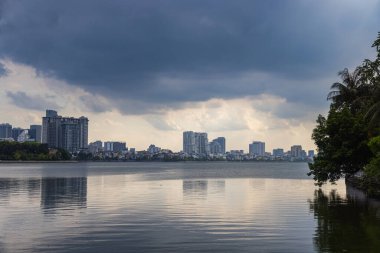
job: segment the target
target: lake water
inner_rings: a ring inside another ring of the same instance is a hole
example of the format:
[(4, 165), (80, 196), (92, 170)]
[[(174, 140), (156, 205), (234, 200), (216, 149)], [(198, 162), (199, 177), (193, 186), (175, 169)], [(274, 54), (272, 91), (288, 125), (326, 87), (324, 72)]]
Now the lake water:
[(27, 252), (380, 252), (380, 202), (365, 198), (361, 193), (345, 186), (344, 181), (318, 188), (306, 174), (308, 170), (306, 163), (282, 163), (252, 162), (248, 163), (228, 162), (192, 162), (186, 163), (56, 163), (0, 164), (0, 253)]

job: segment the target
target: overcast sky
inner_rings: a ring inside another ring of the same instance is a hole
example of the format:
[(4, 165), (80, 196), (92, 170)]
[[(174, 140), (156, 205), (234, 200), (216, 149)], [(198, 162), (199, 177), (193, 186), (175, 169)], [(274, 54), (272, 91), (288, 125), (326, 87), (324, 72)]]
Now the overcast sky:
[(199, 0), (185, 1), (71, 0), (60, 1), (46, 0), (0, 0), (0, 121), (26, 128), (30, 124), (40, 123), (45, 109), (57, 109), (62, 116), (87, 116), (90, 121), (90, 142), (98, 139), (126, 141), (128, 146), (145, 150), (150, 143), (177, 151), (182, 148), (182, 130), (208, 131), (210, 140), (219, 136), (227, 137), (227, 149), (248, 149), (248, 144), (254, 140), (266, 141), (268, 150), (278, 147), (288, 150), (292, 144), (301, 144), (307, 149), (314, 149), (314, 144), (310, 137), (317, 115), (326, 113), (329, 105), (326, 99), (330, 84), (338, 80), (337, 72), (346, 67), (352, 69), (366, 59), (375, 55), (371, 45), (380, 30), (380, 1), (320, 0), (247, 1)]

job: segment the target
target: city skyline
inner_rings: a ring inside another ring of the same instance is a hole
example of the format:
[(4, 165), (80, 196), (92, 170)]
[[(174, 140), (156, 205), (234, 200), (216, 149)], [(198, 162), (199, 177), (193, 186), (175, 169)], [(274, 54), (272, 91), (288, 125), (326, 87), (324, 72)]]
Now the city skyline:
[[(15, 126), (26, 127), (30, 124), (40, 124), (41, 111), (49, 108), (74, 117), (85, 115), (93, 122), (89, 134), (90, 143), (98, 139), (125, 141), (138, 149), (144, 149), (152, 143), (175, 150), (182, 148), (182, 131), (208, 132), (210, 140), (223, 135), (228, 141), (228, 149), (242, 149), (242, 144), (258, 140), (265, 141), (268, 151), (280, 147), (285, 149), (294, 144), (300, 144), (308, 150), (315, 149), (311, 136), (317, 114), (326, 114), (329, 106), (326, 96), (332, 83), (338, 80), (337, 72), (347, 67), (351, 70), (366, 58), (373, 59), (376, 53), (370, 46), (380, 28), (380, 1), (375, 1), (325, 1), (319, 2), (305, 1), (210, 1), (179, 3), (173, 1), (147, 2), (84, 0), (80, 6), (72, 1), (53, 3), (46, 1), (31, 2), (20, 0), (22, 4), (6, 0), (2, 6), (0, 28), (2, 32), (0, 39), (0, 122), (10, 122)], [(367, 18), (361, 18), (364, 12)]]
[[(48, 144), (49, 147), (56, 148), (63, 148), (70, 152), (88, 151), (93, 152), (88, 148), (91, 146), (97, 150), (104, 149), (104, 151), (121, 151), (130, 148), (137, 149), (133, 146), (128, 146), (125, 141), (106, 140), (104, 142), (98, 138), (96, 141), (88, 141), (88, 135), (89, 129), (88, 118), (83, 116), (76, 118), (71, 116), (61, 117), (56, 110), (46, 109), (45, 114), (42, 118), (42, 125), (36, 125), (31, 124), (29, 129), (25, 128), (15, 127), (8, 123), (0, 123), (0, 139), (12, 139), (19, 142), (30, 141), (35, 141)], [(245, 151), (245, 148), (241, 149), (228, 149), (226, 145), (226, 138), (221, 136), (209, 141), (208, 133), (204, 132), (184, 131), (182, 134), (182, 149), (172, 151), (177, 152), (181, 151), (188, 154), (195, 154), (208, 156), (209, 154), (213, 155), (224, 154), (233, 150)], [(275, 147), (272, 152), (265, 148), (266, 142), (254, 140), (248, 146), (247, 154), (258, 156), (265, 156), (268, 154), (275, 156), (278, 150), (282, 150), (283, 155), (285, 148)], [(302, 145), (294, 145), (293, 143), (288, 151), (295, 157), (299, 157), (301, 151), (306, 152), (302, 149)], [(151, 142), (150, 146), (145, 150), (149, 151), (151, 150), (158, 151), (162, 149)], [(293, 148), (298, 148), (299, 152), (294, 155)], [(314, 149), (309, 149), (307, 153), (313, 152), (314, 155)], [(26, 136), (20, 140), (20, 136), (24, 134)], [(172, 149), (164, 147), (165, 150), (170, 150)]]

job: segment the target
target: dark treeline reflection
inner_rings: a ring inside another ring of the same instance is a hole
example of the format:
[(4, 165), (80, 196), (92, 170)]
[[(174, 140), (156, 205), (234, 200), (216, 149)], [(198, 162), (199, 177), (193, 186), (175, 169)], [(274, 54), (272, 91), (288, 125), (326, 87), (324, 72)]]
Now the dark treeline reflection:
[(10, 196), (13, 194), (27, 193), (30, 197), (33, 196), (38, 196), (40, 192), (40, 188), (41, 180), (38, 178), (21, 179), (13, 178), (0, 178), (0, 199), (4, 201), (5, 199), (5, 201), (9, 200)]
[(49, 209), (53, 210), (57, 208), (74, 207), (86, 207), (87, 199), (87, 177), (79, 177), (77, 178), (43, 178), (41, 185), (41, 208), (45, 209)]
[(28, 179), (8, 178), (0, 178), (0, 201), (9, 201), (12, 195), (26, 194), (30, 198), (41, 198), (41, 209), (48, 210), (54, 210), (57, 208), (86, 207), (87, 199), (87, 177), (78, 177), (74, 178), (32, 178)]
[(321, 190), (315, 191), (313, 200), (309, 200), (310, 208), (314, 213), (317, 223), (314, 241), (316, 249), (320, 252), (379, 252), (380, 246), (380, 203), (376, 201), (367, 199), (357, 194), (351, 189), (347, 189), (347, 198), (341, 197), (336, 191), (332, 191), (327, 195)]

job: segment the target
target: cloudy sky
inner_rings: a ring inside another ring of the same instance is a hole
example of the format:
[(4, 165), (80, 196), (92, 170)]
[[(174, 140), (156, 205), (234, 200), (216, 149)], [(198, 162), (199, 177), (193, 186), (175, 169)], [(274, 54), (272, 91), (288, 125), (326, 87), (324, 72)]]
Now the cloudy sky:
[(248, 144), (254, 140), (266, 141), (268, 151), (279, 146), (287, 150), (292, 144), (301, 144), (307, 149), (315, 149), (310, 137), (318, 113), (326, 114), (329, 105), (326, 99), (330, 84), (338, 80), (337, 72), (345, 67), (352, 69), (364, 60), (375, 56), (371, 45), (380, 30), (380, 1), (326, 0), (252, 1), (194, 0), (190, 1), (150, 0), (139, 1), (117, 0), (67, 0), (63, 1), (43, 0), (0, 0), (0, 121), (26, 128), (30, 124), (41, 123), (45, 108), (56, 109), (63, 116), (87, 116), (90, 120), (90, 140), (115, 140), (126, 141), (128, 146), (144, 150), (151, 143), (178, 151), (182, 148), (182, 130), (207, 131), (210, 139), (225, 135), (228, 149), (248, 149)]

